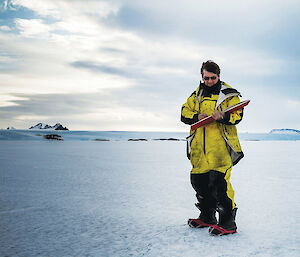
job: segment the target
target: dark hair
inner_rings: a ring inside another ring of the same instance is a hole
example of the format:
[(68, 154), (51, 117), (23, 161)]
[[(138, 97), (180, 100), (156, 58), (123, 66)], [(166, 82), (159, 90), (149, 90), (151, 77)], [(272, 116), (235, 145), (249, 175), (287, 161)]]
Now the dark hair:
[(203, 74), (203, 70), (205, 70), (209, 72), (211, 72), (215, 74), (220, 75), (220, 69), (218, 65), (213, 61), (212, 60), (208, 60), (208, 61), (202, 63), (201, 72), (201, 74)]

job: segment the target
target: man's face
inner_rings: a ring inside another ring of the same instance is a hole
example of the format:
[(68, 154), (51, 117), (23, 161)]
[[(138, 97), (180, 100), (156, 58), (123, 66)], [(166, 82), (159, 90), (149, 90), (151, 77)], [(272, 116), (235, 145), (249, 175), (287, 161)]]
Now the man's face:
[(208, 71), (204, 69), (203, 71), (202, 78), (206, 86), (210, 87), (216, 84), (218, 81), (220, 77), (216, 74), (211, 72), (208, 72)]

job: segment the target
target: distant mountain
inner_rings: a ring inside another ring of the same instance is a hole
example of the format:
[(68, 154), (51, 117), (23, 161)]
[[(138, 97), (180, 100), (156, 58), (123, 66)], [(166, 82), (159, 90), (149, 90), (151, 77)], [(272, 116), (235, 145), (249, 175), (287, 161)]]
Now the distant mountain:
[(268, 133), (275, 134), (300, 134), (300, 131), (295, 129), (273, 129)]
[(39, 123), (34, 126), (32, 126), (28, 129), (45, 129), (47, 125), (47, 127), (50, 126), (43, 123)]
[(47, 124), (41, 123), (40, 123), (36, 124), (36, 125), (29, 128), (29, 129), (36, 130), (42, 129), (49, 130), (69, 130), (68, 128), (64, 127), (59, 123), (57, 123), (53, 126), (51, 126)]

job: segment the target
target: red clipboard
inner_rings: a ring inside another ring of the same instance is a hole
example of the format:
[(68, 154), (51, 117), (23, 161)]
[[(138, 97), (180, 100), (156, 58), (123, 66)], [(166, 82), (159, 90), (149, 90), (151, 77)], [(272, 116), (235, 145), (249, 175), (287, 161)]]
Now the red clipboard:
[[(191, 130), (193, 131), (200, 127), (204, 126), (211, 123), (215, 121), (212, 117), (213, 116), (209, 116), (195, 123), (191, 126)], [(246, 100), (239, 103), (229, 107), (224, 110), (225, 113), (230, 112), (228, 113), (232, 113), (243, 108), (249, 104), (250, 100)]]

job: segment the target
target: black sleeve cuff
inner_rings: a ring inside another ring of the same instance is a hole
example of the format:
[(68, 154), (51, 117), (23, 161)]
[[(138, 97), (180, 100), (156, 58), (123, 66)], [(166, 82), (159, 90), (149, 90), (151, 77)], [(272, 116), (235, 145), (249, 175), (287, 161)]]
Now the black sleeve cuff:
[(191, 125), (197, 122), (198, 122), (198, 114), (194, 114), (193, 118), (187, 118), (181, 115), (181, 121), (186, 124)]
[(236, 120), (234, 123), (232, 123), (228, 120), (230, 120), (230, 116), (231, 114), (229, 112), (225, 113), (224, 119), (216, 121), (218, 122), (226, 125), (236, 125), (242, 120), (243, 114), (243, 110), (241, 114), (240, 113), (241, 119)]
[(217, 122), (228, 125), (233, 125), (229, 122), (230, 118), (230, 113), (228, 112), (226, 112), (223, 119), (219, 120), (217, 120)]

